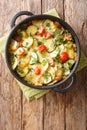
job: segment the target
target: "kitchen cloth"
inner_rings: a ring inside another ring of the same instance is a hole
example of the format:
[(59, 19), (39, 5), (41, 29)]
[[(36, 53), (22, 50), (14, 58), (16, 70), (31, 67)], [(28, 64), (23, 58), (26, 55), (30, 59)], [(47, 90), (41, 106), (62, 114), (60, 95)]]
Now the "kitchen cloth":
[[(24, 85), (17, 80), (16, 80), (18, 83), (20, 88), (27, 99), (31, 101), (31, 100), (40, 98), (41, 97), (50, 91), (52, 89), (44, 90), (40, 90), (31, 88)], [(81, 55), (80, 62), (76, 71), (77, 72), (81, 70), (82, 69), (87, 66), (87, 58), (81, 50)], [(3, 57), (5, 57), (4, 53), (5, 51), (5, 47), (8, 36), (9, 35), (5, 36), (1, 38), (0, 39), (0, 53), (1, 53)], [(59, 16), (56, 10), (54, 9), (52, 9), (45, 13), (46, 14), (52, 15), (58, 17), (59, 17)]]

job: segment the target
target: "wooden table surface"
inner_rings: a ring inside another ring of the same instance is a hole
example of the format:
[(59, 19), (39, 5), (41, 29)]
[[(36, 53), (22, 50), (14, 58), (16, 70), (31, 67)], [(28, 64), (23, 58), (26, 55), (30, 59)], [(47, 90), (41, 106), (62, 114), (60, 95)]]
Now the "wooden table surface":
[[(49, 92), (49, 93), (38, 100), (33, 100), (32, 102), (28, 102), (24, 96), (23, 95), (18, 85), (13, 77), (10, 73), (6, 65), (6, 64), (1, 55), (0, 56), (0, 130), (87, 130), (87, 68), (85, 68), (76, 75), (77, 77), (77, 82), (74, 88), (70, 91), (63, 94), (53, 92), (55, 91)], [(31, 11), (35, 14), (40, 14), (45, 12), (53, 8), (56, 8), (62, 18), (72, 26), (76, 32), (80, 40), (82, 50), (83, 50), (87, 57), (87, 0), (0, 0), (0, 37), (2, 36), (11, 30), (10, 27), (10, 22), (15, 13), (16, 13), (21, 10), (27, 10)]]

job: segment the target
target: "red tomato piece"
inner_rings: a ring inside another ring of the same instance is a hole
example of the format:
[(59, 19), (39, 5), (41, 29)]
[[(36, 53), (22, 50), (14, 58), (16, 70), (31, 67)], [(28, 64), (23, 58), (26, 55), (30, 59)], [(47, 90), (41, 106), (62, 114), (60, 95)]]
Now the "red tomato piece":
[(60, 29), (63, 27), (59, 24), (58, 27)]
[(67, 61), (69, 58), (69, 56), (67, 52), (61, 52), (59, 58), (63, 63)]
[(19, 47), (16, 52), (17, 56), (23, 56), (25, 53), (25, 49), (23, 47)]
[(58, 77), (55, 77), (56, 82), (57, 81), (60, 81), (61, 79), (61, 78), (57, 76)]
[(53, 23), (54, 25), (58, 25), (58, 22), (54, 21)]
[(15, 40), (18, 42), (21, 42), (21, 40), (19, 36), (15, 36), (14, 39)]
[(41, 68), (40, 67), (36, 67), (35, 70), (35, 74), (37, 75), (41, 74)]
[(42, 44), (38, 46), (38, 50), (39, 52), (46, 51), (47, 48), (46, 47), (44, 44)]
[(52, 36), (52, 34), (48, 32), (45, 32), (44, 35), (45, 38), (51, 38)]
[(55, 24), (58, 28), (59, 29), (63, 28), (62, 27), (58, 22), (54, 21), (54, 26)]
[(44, 27), (41, 26), (38, 31), (37, 34), (38, 35), (42, 35), (46, 32), (45, 31)]

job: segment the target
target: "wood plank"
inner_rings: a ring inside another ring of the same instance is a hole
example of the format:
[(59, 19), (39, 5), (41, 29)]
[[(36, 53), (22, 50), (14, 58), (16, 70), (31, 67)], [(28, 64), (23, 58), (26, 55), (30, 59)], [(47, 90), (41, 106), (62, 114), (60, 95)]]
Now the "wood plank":
[(49, 130), (47, 129), (54, 130), (65, 130), (65, 121), (64, 116), (65, 118), (65, 112), (64, 114), (65, 110), (65, 94), (62, 94), (56, 93), (53, 91), (49, 93), (44, 97), (44, 130)]
[[(66, 98), (66, 129), (69, 130), (86, 130), (87, 128), (86, 124), (87, 118), (87, 101), (86, 102), (87, 94), (87, 76), (86, 69), (84, 69), (84, 70), (78, 73), (77, 76), (77, 82), (73, 90), (67, 93)], [(77, 0), (65, 0), (65, 17), (65, 21), (69, 23), (74, 29), (78, 35), (80, 40), (81, 48), (83, 48), (84, 52), (87, 54), (87, 23), (87, 1)]]
[(63, 15), (64, 9), (63, 11), (63, 7), (64, 3), (63, 5), (64, 1), (65, 0), (42, 0), (42, 13), (44, 13), (51, 9), (55, 8), (58, 12), (58, 14), (62, 17), (60, 18), (64, 18)]
[(34, 0), (26, 0), (26, 3), (25, 0), (21, 0), (21, 10), (25, 10), (30, 11), (34, 14), (40, 14), (41, 12), (41, 0), (36, 0), (38, 1)]
[[(49, 93), (45, 96), (44, 97), (44, 130), (65, 130), (65, 99), (64, 101), (65, 97), (65, 94), (63, 94), (57, 93), (53, 91)], [(55, 8), (58, 12), (62, 18), (64, 18), (63, 13), (63, 0), (60, 1), (56, 0), (43, 0), (42, 3), (42, 12), (45, 12), (49, 10), (50, 9)]]
[(12, 18), (15, 14), (15, 13), (20, 11), (20, 9), (21, 1), (23, 0), (19, 1), (21, 0), (17, 0), (17, 2), (15, 2), (15, 0), (10, 1), (12, 0), (2, 0), (4, 1), (0, 1), (0, 37), (4, 35), (8, 32), (10, 32), (11, 28), (10, 30), (10, 23), (12, 19)]
[(66, 129), (69, 130), (76, 130), (74, 129), (79, 130), (86, 130), (86, 110), (85, 112), (86, 108), (86, 100), (85, 91), (87, 92), (85, 88), (87, 86), (87, 82), (85, 83), (84, 84), (84, 79), (86, 80), (87, 78), (85, 78), (84, 71), (82, 72), (84, 73), (81, 72), (80, 71), (77, 75), (77, 82), (73, 89), (69, 92), (67, 93), (66, 98)]
[[(28, 102), (26, 98), (23, 96), (23, 101), (22, 105), (23, 103), (23, 106), (22, 115), (23, 113), (22, 118), (22, 129), (25, 130), (43, 130), (43, 98), (42, 98), (38, 100), (33, 100), (32, 102)], [(30, 1), (32, 0), (26, 0), (26, 3), (25, 0), (22, 0), (22, 2), (21, 11), (22, 9), (24, 10), (28, 10), (34, 13), (34, 14), (38, 14), (41, 13), (41, 0), (36, 0), (38, 1), (34, 0)]]
[(43, 130), (43, 98), (42, 98), (38, 100), (33, 100), (32, 102), (28, 102), (25, 98), (24, 96), (23, 99), (23, 124), (22, 129), (25, 130)]
[(0, 66), (1, 70), (2, 70), (4, 71), (0, 72), (0, 79), (1, 79), (0, 83), (1, 81), (0, 86), (0, 129), (3, 130), (13, 130), (17, 129), (21, 130), (21, 93), (17, 84), (9, 72), (6, 65), (3, 60), (1, 56), (0, 58), (0, 62), (1, 62)]
[[(1, 56), (0, 57), (0, 130), (21, 130), (21, 92), (16, 82), (13, 77), (10, 73), (8, 69), (7, 68), (6, 64)], [(12, 18), (12, 17), (15, 13), (17, 10), (17, 12), (20, 11), (20, 3), (19, 5), (20, 1), (19, 0), (15, 2), (15, 0), (2, 0), (4, 1), (0, 1), (0, 36), (2, 36), (6, 33), (10, 31), (10, 22)]]

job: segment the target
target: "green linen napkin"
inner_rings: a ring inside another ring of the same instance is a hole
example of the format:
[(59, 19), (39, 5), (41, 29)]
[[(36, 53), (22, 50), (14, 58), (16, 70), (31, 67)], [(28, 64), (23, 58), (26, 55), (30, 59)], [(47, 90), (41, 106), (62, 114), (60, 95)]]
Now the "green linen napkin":
[[(42, 90), (34, 89), (28, 87), (24, 85), (18, 81), (17, 81), (19, 85), (19, 86), (21, 89), (23, 93), (28, 100), (32, 100), (36, 98), (37, 99), (41, 97), (50, 91), (50, 89), (46, 90)], [(79, 65), (76, 71), (76, 72), (81, 70), (82, 69), (87, 66), (87, 57), (83, 54), (85, 53), (81, 52), (81, 56)], [(6, 42), (8, 37), (8, 35), (5, 36), (1, 38), (0, 39), (0, 53), (1, 53), (4, 58), (5, 56), (4, 54)], [(59, 17), (59, 16), (55, 9), (53, 9), (49, 10), (46, 14), (52, 15), (58, 17)]]

